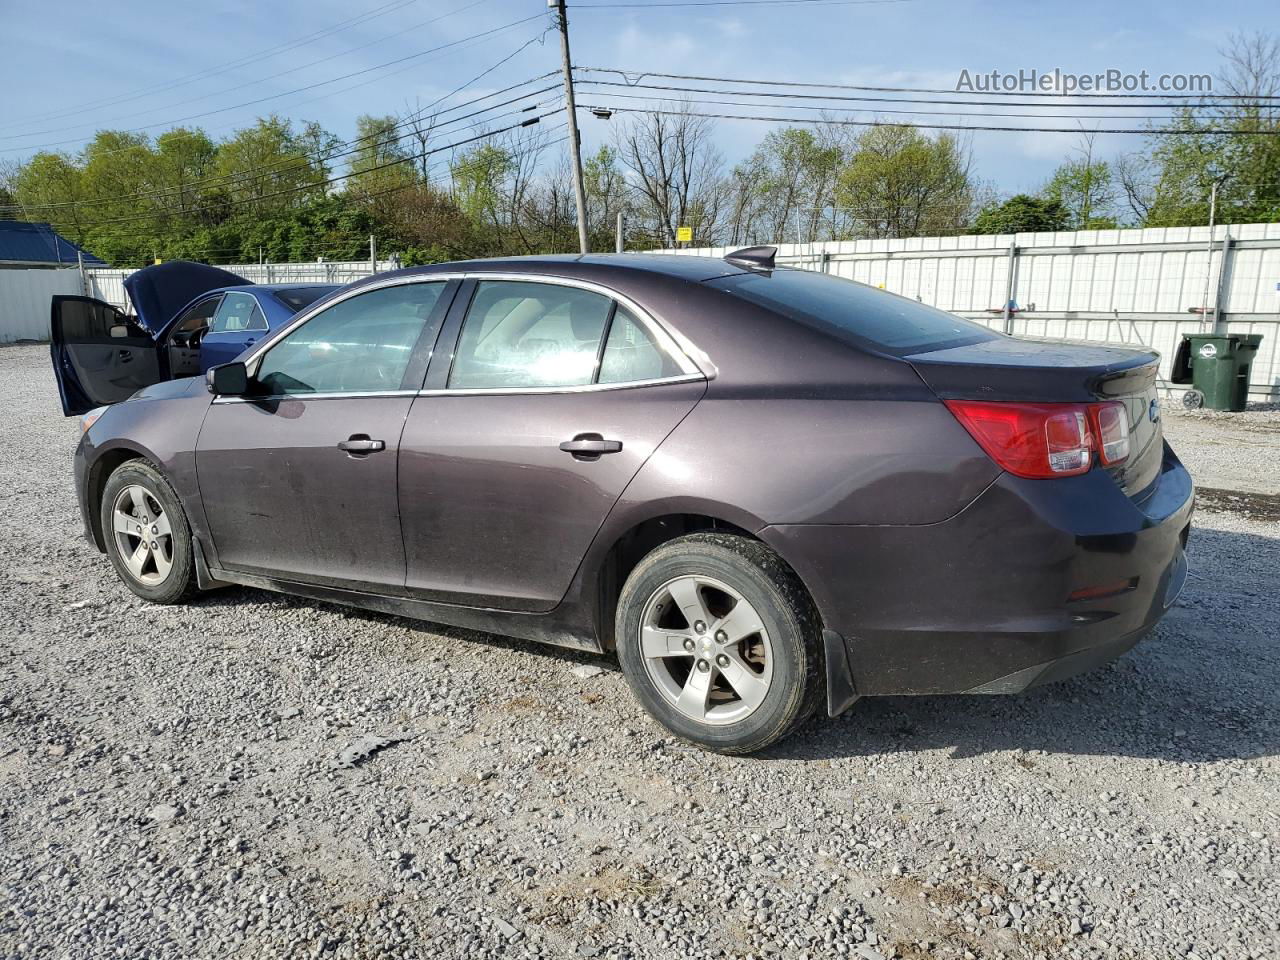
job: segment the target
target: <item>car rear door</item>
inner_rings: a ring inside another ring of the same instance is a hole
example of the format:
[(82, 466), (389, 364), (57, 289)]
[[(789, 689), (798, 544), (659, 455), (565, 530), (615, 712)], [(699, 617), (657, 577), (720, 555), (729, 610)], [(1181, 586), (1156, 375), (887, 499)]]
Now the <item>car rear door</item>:
[(567, 282), (511, 278), (468, 281), (457, 298), (428, 375), (427, 388), (413, 403), (401, 442), (400, 509), (406, 549), (408, 593), (421, 598), (467, 605), (534, 611), (550, 610), (563, 598), (585, 552), (625, 487), (650, 455), (705, 393), (705, 379), (662, 329), (634, 304), (622, 303), (608, 291)]
[(123, 401), (137, 390), (163, 380), (159, 347), (151, 335), (114, 305), (89, 297), (55, 295), (51, 300), (51, 354), (64, 414), (68, 416), (81, 414), (95, 407)]
[(196, 470), (217, 567), (272, 578), (387, 593), (403, 593), (405, 563), (397, 501), (397, 456), (405, 418), (424, 377), (427, 360), (456, 285), (439, 281), (389, 284), (359, 289), (287, 330), (247, 362), (253, 393), (242, 397), (214, 397), (197, 441)]

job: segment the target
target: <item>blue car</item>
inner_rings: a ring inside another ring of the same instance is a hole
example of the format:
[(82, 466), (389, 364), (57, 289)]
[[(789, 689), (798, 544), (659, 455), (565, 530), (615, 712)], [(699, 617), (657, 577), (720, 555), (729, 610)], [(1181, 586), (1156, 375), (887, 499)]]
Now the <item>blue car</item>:
[(123, 281), (137, 315), (131, 317), (113, 305), (94, 298), (73, 296), (52, 297), (51, 350), (65, 415), (76, 415), (98, 406), (123, 401), (139, 389), (158, 382), (201, 374), (212, 366), (232, 361), (260, 338), (288, 323), (298, 312), (338, 288), (332, 284), (254, 284), (233, 273), (213, 266), (184, 261), (172, 261), (138, 270)]

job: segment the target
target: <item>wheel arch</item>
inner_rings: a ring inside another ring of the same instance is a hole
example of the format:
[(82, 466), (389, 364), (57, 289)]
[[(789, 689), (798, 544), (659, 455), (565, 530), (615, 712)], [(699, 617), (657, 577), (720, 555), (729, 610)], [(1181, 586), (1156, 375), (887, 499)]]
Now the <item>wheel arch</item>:
[(160, 469), (152, 455), (139, 446), (123, 444), (104, 450), (90, 465), (87, 472), (85, 491), (87, 514), (91, 534), (98, 551), (106, 552), (106, 543), (101, 521), (101, 507), (102, 497), (109, 477), (124, 464), (134, 460), (146, 460), (163, 475), (164, 471)]
[(813, 594), (790, 560), (774, 545), (758, 534), (763, 524), (734, 510), (699, 504), (684, 510), (653, 513), (642, 518), (631, 518), (627, 526), (611, 536), (592, 569), (591, 581), (594, 585), (595, 630), (602, 649), (611, 650), (615, 648), (614, 625), (617, 603), (625, 580), (644, 557), (663, 544), (688, 534), (713, 531), (738, 535), (764, 544), (779, 555), (800, 581), (813, 602)]

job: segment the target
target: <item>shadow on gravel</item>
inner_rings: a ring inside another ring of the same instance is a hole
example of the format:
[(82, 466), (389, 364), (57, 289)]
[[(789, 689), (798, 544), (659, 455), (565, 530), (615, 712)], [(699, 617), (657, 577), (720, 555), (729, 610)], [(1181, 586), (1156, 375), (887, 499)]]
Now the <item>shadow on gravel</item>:
[[(1256, 590), (1231, 579), (1247, 563), (1260, 572), (1280, 557), (1280, 540), (1227, 531), (1197, 531), (1192, 542), (1193, 575), (1183, 596), (1152, 635), (1115, 663), (1082, 676), (1013, 696), (868, 697), (834, 720), (819, 718), (758, 758), (810, 760), (946, 749), (954, 760), (1002, 751), (1149, 758), (1181, 763), (1254, 758), (1280, 754), (1280, 646), (1272, 639), (1280, 634), (1280, 602), (1272, 585)], [(584, 662), (618, 672), (615, 658), (247, 588), (229, 587), (202, 596), (193, 605), (213, 612), (219, 607), (261, 604), (326, 610), (373, 624), (393, 624), (414, 632), (542, 657), (547, 670), (564, 670)], [(402, 637), (387, 642), (386, 656), (412, 656)]]

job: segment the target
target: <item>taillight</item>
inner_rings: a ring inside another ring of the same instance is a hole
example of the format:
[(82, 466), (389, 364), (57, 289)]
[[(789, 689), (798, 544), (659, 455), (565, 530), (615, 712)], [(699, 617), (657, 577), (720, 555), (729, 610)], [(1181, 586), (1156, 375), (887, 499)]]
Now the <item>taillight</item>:
[(1090, 417), (1102, 463), (1106, 465), (1115, 465), (1127, 459), (1130, 449), (1129, 426), (1126, 410), (1123, 404), (1118, 402), (1090, 404)]
[(1104, 463), (1112, 466), (1128, 456), (1128, 426), (1123, 405), (1115, 402), (1088, 404), (1030, 403), (946, 400), (945, 404), (988, 455), (1006, 471), (1022, 477), (1057, 477), (1081, 474), (1090, 469), (1093, 449), (1099, 449)]

